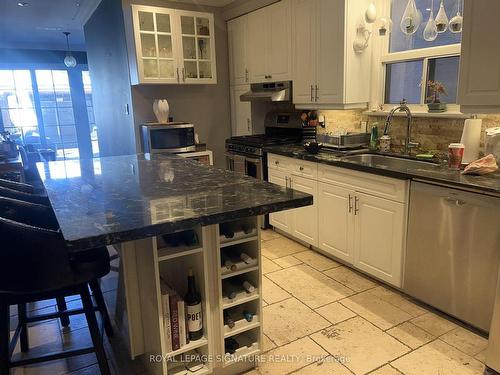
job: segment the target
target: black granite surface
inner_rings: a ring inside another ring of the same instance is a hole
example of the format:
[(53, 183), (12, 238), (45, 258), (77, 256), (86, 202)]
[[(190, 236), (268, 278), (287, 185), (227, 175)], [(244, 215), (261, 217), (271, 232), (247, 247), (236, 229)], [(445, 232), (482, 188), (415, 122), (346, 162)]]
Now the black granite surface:
[(339, 153), (328, 151), (321, 151), (316, 155), (306, 152), (301, 144), (285, 145), (270, 146), (265, 148), (266, 152), (314, 162), (322, 163), (335, 166), (402, 179), (416, 179), (440, 183), (452, 186), (473, 189), (489, 193), (500, 194), (500, 171), (482, 176), (463, 175), (458, 171), (449, 169), (447, 164), (441, 164), (427, 163), (423, 164), (418, 167), (408, 168), (395, 168), (380, 164), (363, 163), (349, 160), (344, 160)]
[(150, 161), (147, 154), (38, 163), (38, 169), (65, 239), (72, 250), (77, 251), (93, 247), (134, 240), (191, 228), (198, 224), (209, 225), (241, 217), (253, 216), (312, 204), (312, 196), (238, 174), (207, 166), (172, 155), (153, 156)]

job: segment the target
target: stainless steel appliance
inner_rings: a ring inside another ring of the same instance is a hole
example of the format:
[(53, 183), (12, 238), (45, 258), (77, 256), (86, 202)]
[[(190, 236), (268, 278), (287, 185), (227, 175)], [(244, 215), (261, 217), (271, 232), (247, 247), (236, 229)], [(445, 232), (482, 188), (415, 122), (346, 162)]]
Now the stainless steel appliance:
[(246, 101), (283, 102), (290, 101), (292, 97), (292, 81), (285, 81), (283, 82), (278, 82), (264, 83), (252, 84), (249, 91), (245, 93), (240, 96), (240, 100), (244, 102)]
[(159, 153), (164, 152), (179, 153), (196, 151), (194, 125), (189, 123), (179, 122), (173, 122), (169, 123), (149, 123), (141, 125), (143, 152), (148, 153)]
[(367, 146), (370, 140), (370, 133), (349, 133), (342, 135), (316, 134), (316, 141), (322, 143), (324, 147), (339, 150), (347, 150), (359, 148)]
[(486, 361), (486, 366), (494, 370), (498, 373), (500, 373), (500, 272), (498, 278), (498, 282), (496, 290), (496, 297), (494, 311), (489, 334), (489, 342)]
[(484, 331), (489, 332), (496, 292), (500, 259), (500, 228), (498, 224), (500, 215), (500, 198), (486, 195), (418, 182), (412, 182), (410, 193), (409, 220), (404, 281), (403, 287), (405, 292), (443, 311)]

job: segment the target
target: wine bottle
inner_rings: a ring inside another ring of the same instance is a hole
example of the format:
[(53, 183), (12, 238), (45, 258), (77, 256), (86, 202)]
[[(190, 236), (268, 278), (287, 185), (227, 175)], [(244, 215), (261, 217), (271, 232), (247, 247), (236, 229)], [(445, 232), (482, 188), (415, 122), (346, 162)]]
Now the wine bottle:
[(229, 325), (227, 326), (231, 329), (234, 328), (235, 324), (234, 320), (231, 317), (227, 311), (224, 311), (223, 316), (224, 314), (224, 324)]
[(231, 270), (232, 271), (236, 271), (237, 269), (237, 265), (232, 262), (227, 256), (223, 255), (222, 256), (223, 264), (226, 268)]
[(186, 246), (194, 246), (199, 244), (198, 236), (196, 232), (193, 230), (189, 230), (182, 232), (182, 237), (183, 241)]
[(229, 239), (234, 237), (234, 232), (231, 227), (228, 223), (222, 223), (224, 224), (220, 224), (220, 234), (225, 236), (225, 237)]
[(234, 286), (230, 285), (226, 285), (224, 286), (223, 287), (223, 292), (225, 296), (229, 299), (233, 299), (236, 297), (237, 293), (236, 289)]
[(247, 310), (244, 310), (243, 313), (244, 318), (248, 321), (246, 322), (251, 322), (253, 319), (253, 314)]
[(230, 354), (234, 354), (236, 351), (240, 346), (239, 343), (233, 338), (231, 337), (225, 340), (225, 351)]
[(248, 234), (252, 233), (253, 229), (254, 229), (251, 225), (245, 224), (243, 224), (242, 227), (241, 227), (244, 233), (244, 234)]
[(203, 335), (203, 327), (202, 310), (201, 297), (196, 288), (195, 279), (192, 268), (188, 269), (188, 291), (185, 297), (185, 301), (187, 314), (187, 327), (189, 334), (189, 340), (196, 340), (200, 339)]
[(252, 262), (252, 258), (244, 252), (240, 254), (240, 257), (242, 261), (246, 264), (250, 264)]
[(242, 285), (244, 289), (245, 289), (247, 293), (251, 293), (255, 291), (255, 287), (249, 282), (248, 281), (244, 281)]

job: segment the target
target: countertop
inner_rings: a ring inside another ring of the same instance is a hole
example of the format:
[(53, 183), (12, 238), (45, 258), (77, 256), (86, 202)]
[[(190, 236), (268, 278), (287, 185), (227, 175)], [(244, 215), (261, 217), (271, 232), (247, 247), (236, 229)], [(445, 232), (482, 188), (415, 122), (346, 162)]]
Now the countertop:
[(442, 164), (438, 165), (431, 163), (414, 168), (396, 168), (360, 162), (344, 160), (339, 153), (328, 151), (321, 151), (316, 155), (306, 152), (301, 144), (296, 144), (292, 145), (282, 145), (270, 146), (265, 148), (266, 152), (299, 159), (309, 161), (371, 173), (402, 179), (417, 179), (436, 183), (445, 184), (453, 187), (471, 189), (487, 193), (500, 194), (500, 171), (481, 176), (463, 175), (458, 171), (452, 170)]
[(191, 228), (198, 224), (209, 225), (241, 217), (260, 215), (312, 204), (312, 196), (238, 174), (207, 166), (172, 155), (162, 155), (150, 156), (145, 154), (38, 163), (37, 167), (67, 244), (74, 252), (94, 247), (145, 238)]

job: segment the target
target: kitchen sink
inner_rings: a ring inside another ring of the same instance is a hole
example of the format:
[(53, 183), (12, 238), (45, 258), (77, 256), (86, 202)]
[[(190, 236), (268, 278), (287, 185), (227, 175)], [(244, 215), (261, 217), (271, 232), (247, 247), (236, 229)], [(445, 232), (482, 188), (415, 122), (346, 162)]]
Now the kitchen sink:
[(438, 165), (434, 163), (429, 161), (424, 161), (403, 157), (389, 155), (385, 155), (365, 153), (366, 154), (349, 155), (342, 158), (342, 160), (357, 162), (377, 166), (384, 166), (390, 168), (406, 169), (409, 168), (433, 168)]

